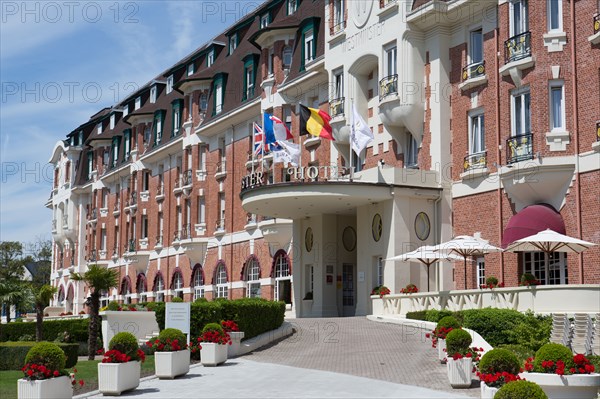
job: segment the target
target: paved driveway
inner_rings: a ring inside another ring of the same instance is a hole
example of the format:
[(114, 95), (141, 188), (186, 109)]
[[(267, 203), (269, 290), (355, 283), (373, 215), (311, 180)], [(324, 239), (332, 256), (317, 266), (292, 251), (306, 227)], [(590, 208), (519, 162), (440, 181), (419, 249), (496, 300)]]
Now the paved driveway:
[(441, 365), (437, 359), (437, 350), (431, 347), (430, 341), (425, 338), (425, 331), (397, 325), (370, 321), (363, 317), (344, 318), (295, 319), (289, 320), (295, 327), (296, 333), (284, 340), (244, 356), (248, 360), (347, 374), (401, 384), (411, 385), (475, 397), (479, 397), (479, 387), (474, 387), (469, 389), (453, 390), (448, 383), (445, 365)]

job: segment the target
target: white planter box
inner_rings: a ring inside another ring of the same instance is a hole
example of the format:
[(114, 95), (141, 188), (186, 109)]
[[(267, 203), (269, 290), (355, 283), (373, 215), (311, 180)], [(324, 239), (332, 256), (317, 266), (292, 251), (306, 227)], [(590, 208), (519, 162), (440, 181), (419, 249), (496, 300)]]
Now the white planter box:
[(104, 350), (108, 351), (108, 345), (113, 336), (120, 332), (126, 331), (132, 333), (138, 340), (142, 339), (146, 341), (146, 337), (159, 332), (160, 330), (156, 320), (155, 312), (151, 311), (105, 311), (100, 313), (102, 320), (101, 324)]
[(229, 332), (230, 335), (232, 343), (231, 345), (228, 345), (228, 358), (231, 358), (239, 355), (240, 345), (241, 347), (241, 341), (244, 337), (244, 332)]
[(227, 345), (223, 345), (219, 344), (202, 342), (201, 345), (202, 347), (200, 355), (202, 365), (211, 367), (216, 366), (223, 363), (227, 360), (228, 350)]
[(24, 379), (18, 379), (18, 399), (32, 399), (36, 398), (45, 399), (53, 399), (72, 398), (73, 393), (71, 379), (67, 376), (61, 376), (59, 377), (42, 380), (29, 381)]
[(438, 339), (437, 343), (438, 355), (441, 364), (446, 362), (447, 354), (445, 350), (446, 348), (446, 340), (444, 339)]
[(155, 373), (158, 378), (167, 378), (172, 379), (178, 376), (187, 374), (189, 372), (190, 364), (190, 351), (187, 349), (184, 350), (171, 352), (155, 352)]
[(141, 363), (138, 361), (131, 361), (124, 363), (98, 363), (98, 379), (99, 389), (101, 393), (111, 395), (120, 395), (122, 392), (133, 389), (139, 386), (141, 371)]
[(488, 387), (484, 382), (481, 382), (481, 399), (493, 399), (496, 393), (498, 392), (499, 388)]
[(596, 373), (592, 374), (581, 374), (560, 376), (556, 374), (536, 373), (530, 373), (526, 372), (518, 375), (523, 379), (533, 382), (539, 385), (550, 399), (556, 399), (560, 398), (571, 399), (597, 399), (600, 388), (600, 374)]
[(448, 376), (450, 383), (453, 388), (467, 388), (471, 386), (472, 376), (472, 358), (464, 358), (455, 360), (450, 357), (447, 360), (447, 366)]

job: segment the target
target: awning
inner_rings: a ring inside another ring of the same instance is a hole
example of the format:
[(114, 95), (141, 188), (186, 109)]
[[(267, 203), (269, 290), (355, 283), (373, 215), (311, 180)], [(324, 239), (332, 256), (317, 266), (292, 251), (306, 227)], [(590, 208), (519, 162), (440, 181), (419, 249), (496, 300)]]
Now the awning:
[(505, 248), (514, 241), (536, 234), (547, 229), (550, 229), (561, 234), (566, 234), (565, 224), (560, 214), (552, 206), (545, 204), (537, 204), (535, 205), (530, 205), (511, 217), (504, 231), (502, 242), (502, 247)]

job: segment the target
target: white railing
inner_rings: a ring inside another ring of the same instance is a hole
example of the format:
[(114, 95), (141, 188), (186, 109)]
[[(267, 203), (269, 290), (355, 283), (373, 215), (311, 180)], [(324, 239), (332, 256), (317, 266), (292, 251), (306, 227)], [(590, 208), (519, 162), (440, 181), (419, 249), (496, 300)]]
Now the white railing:
[(600, 313), (600, 285), (547, 285), (545, 286), (497, 288), (491, 289), (431, 292), (412, 294), (395, 294), (387, 295), (382, 298), (378, 296), (372, 296), (373, 306), (373, 315), (396, 315), (404, 318), (408, 312), (422, 311), (431, 309), (457, 311), (472, 309), (479, 309), (488, 307), (519, 310), (523, 312), (529, 310), (538, 313), (546, 314), (553, 313)]

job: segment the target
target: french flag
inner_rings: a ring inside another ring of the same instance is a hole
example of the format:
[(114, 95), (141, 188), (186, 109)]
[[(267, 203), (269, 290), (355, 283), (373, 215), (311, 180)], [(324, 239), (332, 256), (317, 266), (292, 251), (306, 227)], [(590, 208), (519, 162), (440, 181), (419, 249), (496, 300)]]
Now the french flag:
[(278, 141), (282, 141), (289, 140), (293, 138), (292, 134), (283, 121), (276, 117), (271, 114), (265, 113), (264, 116), (263, 127), (267, 144), (274, 143)]

